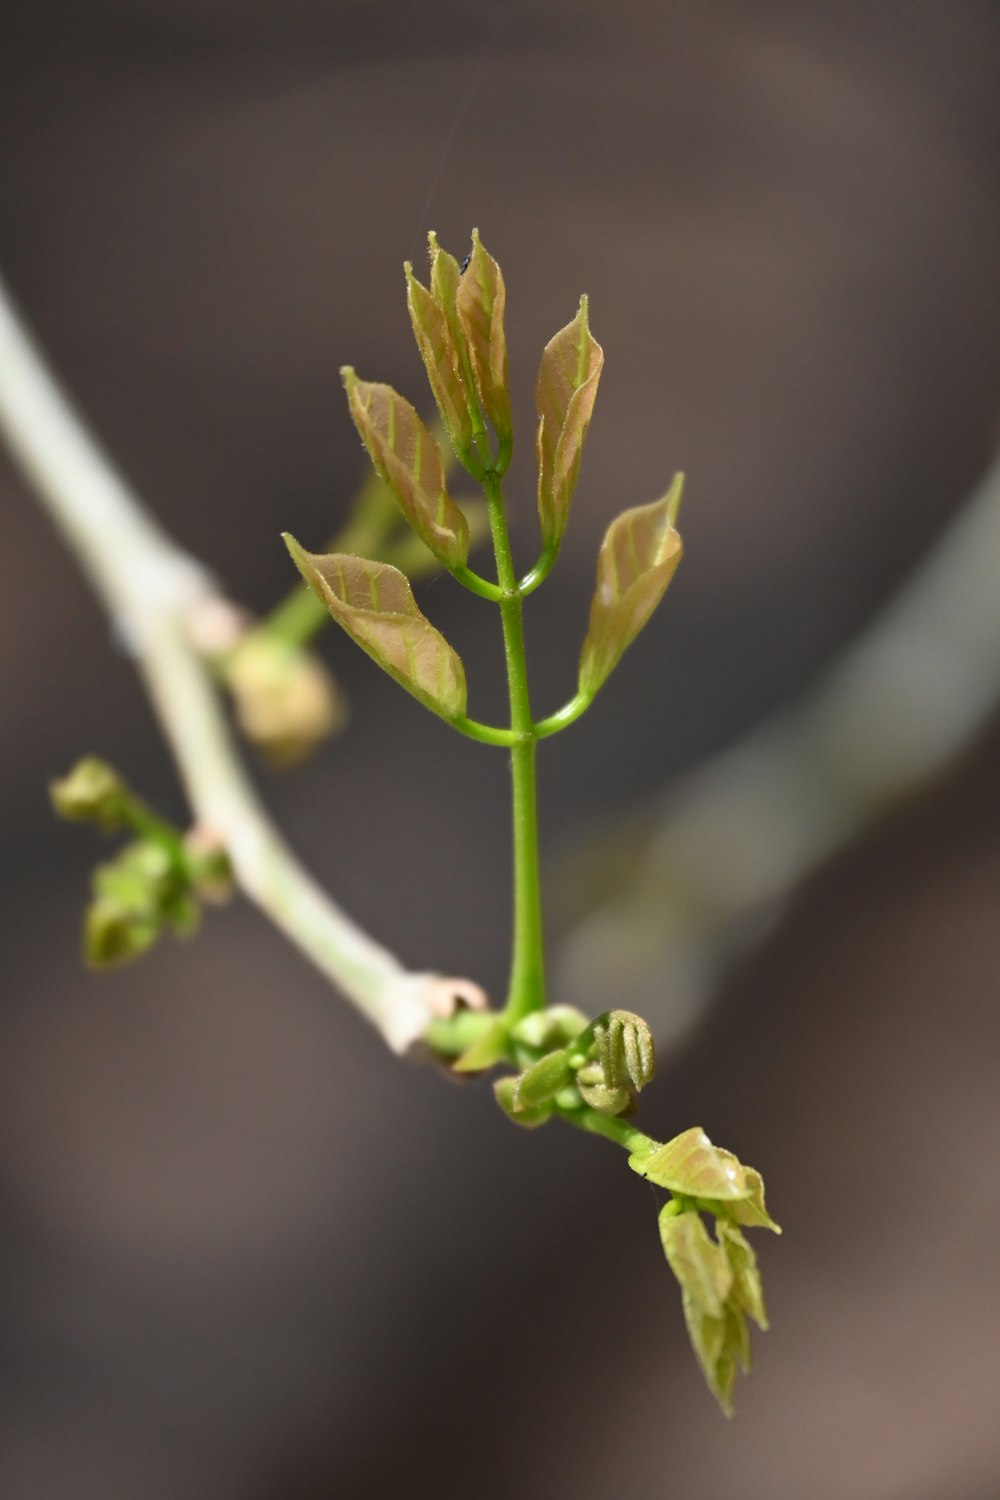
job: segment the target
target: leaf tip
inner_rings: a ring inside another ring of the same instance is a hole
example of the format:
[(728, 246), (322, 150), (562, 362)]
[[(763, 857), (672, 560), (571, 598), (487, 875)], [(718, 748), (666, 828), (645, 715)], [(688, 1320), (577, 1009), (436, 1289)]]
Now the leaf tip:
[(675, 476), (667, 495), (667, 518), (670, 526), (675, 528), (682, 501), (686, 476), (680, 470)]

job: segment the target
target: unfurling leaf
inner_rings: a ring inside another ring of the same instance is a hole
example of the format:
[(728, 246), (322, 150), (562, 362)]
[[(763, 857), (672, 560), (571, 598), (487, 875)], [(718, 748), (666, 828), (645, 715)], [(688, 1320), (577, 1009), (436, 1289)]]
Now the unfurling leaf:
[(544, 1124), (551, 1116), (551, 1106), (544, 1104), (535, 1108), (518, 1109), (516, 1103), (516, 1079), (512, 1076), (506, 1076), (494, 1082), (494, 1093), (499, 1105), (512, 1121), (526, 1128), (532, 1128)]
[(473, 374), (482, 408), (494, 426), (503, 452), (509, 457), (512, 430), (507, 365), (507, 354), (503, 323), (505, 300), (504, 280), (498, 264), (482, 245), (478, 232), (474, 229), (469, 264), (461, 275), (455, 297), (455, 306), (458, 323), (467, 343)]
[(572, 1084), (574, 1075), (565, 1050), (561, 1049), (549, 1053), (524, 1071), (516, 1078), (513, 1099), (514, 1110), (533, 1109), (553, 1098), (563, 1089)]
[(539, 419), (536, 442), (538, 470), (538, 508), (543, 545), (548, 548), (558, 547), (565, 530), (578, 475), (583, 445), (591, 418), (604, 357), (604, 353), (588, 331), (587, 298), (583, 296), (577, 316), (548, 343), (543, 354), (536, 386), (536, 405)]
[(666, 1258), (685, 1295), (706, 1313), (714, 1317), (721, 1317), (734, 1282), (734, 1273), (724, 1249), (711, 1238), (700, 1215), (695, 1212), (675, 1212), (675, 1204), (670, 1202), (660, 1211), (659, 1222), (661, 1240)]
[(596, 586), (591, 607), (589, 623), (580, 658), (579, 686), (581, 694), (591, 697), (597, 692), (624, 652), (649, 619), (663, 595), (680, 561), (682, 545), (674, 524), (682, 492), (683, 476), (677, 475), (669, 491), (661, 500), (625, 511), (610, 524), (599, 553)]
[(387, 385), (359, 380), (352, 367), (344, 367), (341, 372), (348, 398), (350, 412), (376, 470), (391, 491), (407, 521), (432, 553), (448, 568), (465, 564), (469, 550), (469, 529), (465, 516), (446, 490), (442, 456), (436, 442), (412, 406)]
[(626, 1085), (609, 1086), (600, 1062), (592, 1062), (580, 1067), (576, 1076), (576, 1087), (585, 1104), (602, 1114), (614, 1116), (629, 1112), (634, 1108), (634, 1095)]
[(464, 715), (466, 704), (466, 684), (463, 664), (455, 651), (419, 610), (405, 576), (392, 566), (346, 554), (315, 555), (306, 551), (287, 533), (283, 538), (300, 572), (328, 608), (334, 619), (383, 669), (427, 707), (447, 720)]
[[(454, 322), (454, 288), (444, 291), (450, 300), (446, 305), (414, 277), (410, 262), (404, 265), (407, 284), (407, 301), (415, 337), (442, 421), (457, 454), (462, 458), (470, 454), (474, 441), (470, 409), (470, 392), (466, 386), (462, 370), (462, 357)], [(455, 264), (455, 286), (459, 271)], [(438, 252), (438, 260), (444, 252)]]
[(635, 1154), (629, 1157), (629, 1165), (640, 1175), (660, 1186), (689, 1197), (720, 1202), (728, 1205), (735, 1200), (748, 1199), (750, 1192), (745, 1169), (732, 1154), (715, 1147), (701, 1127), (692, 1127), (652, 1152)]
[(648, 1025), (639, 1015), (617, 1009), (599, 1018), (593, 1027), (599, 1060), (607, 1083), (611, 1088), (627, 1087), (638, 1093), (653, 1079), (655, 1068), (653, 1036)]

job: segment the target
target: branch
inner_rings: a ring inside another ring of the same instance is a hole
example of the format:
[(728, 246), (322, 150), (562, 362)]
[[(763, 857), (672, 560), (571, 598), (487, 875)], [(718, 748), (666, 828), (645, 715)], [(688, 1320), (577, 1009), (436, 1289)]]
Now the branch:
[(486, 1004), (483, 992), (469, 981), (412, 972), (357, 926), (300, 866), (265, 812), (241, 763), (206, 664), (195, 645), (198, 622), (232, 609), (203, 565), (177, 547), (151, 517), (84, 428), (29, 337), (0, 280), (0, 428), (22, 472), (81, 563), (138, 666), (174, 758), (195, 820), (219, 838), (227, 851), (238, 886), (343, 992), (397, 1053), (407, 1053), (419, 1043), (431, 1018), (451, 1016), (460, 1002), (477, 1008)]

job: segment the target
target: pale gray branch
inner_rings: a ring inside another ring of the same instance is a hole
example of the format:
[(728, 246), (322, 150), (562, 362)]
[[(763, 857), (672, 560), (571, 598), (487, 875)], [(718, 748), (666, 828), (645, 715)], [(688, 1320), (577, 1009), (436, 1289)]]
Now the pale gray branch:
[(218, 587), (200, 563), (178, 548), (155, 522), (88, 433), (44, 363), (0, 281), (0, 427), (12, 455), (90, 577), (143, 676), (164, 734), (171, 748), (196, 822), (218, 837), (227, 850), (238, 885), (378, 1029), (393, 1051), (407, 1052), (421, 1039), (430, 1018), (451, 1014), (457, 1003), (484, 1005), (483, 992), (469, 981), (411, 972), (349, 918), (299, 864), (264, 811), (242, 765), (206, 664), (191, 642), (192, 620), (219, 602)]

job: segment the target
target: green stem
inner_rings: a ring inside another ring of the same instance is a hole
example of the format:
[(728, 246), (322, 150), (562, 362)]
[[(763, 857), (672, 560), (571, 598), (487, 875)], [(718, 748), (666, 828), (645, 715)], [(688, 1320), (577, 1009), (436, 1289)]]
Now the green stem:
[(531, 593), (545, 581), (552, 569), (558, 557), (558, 545), (553, 545), (548, 547), (543, 551), (535, 565), (523, 576), (518, 585), (518, 590), (522, 598)]
[(447, 721), (458, 731), (470, 738), (483, 743), (510, 748), (519, 742), (519, 737), (513, 730), (484, 724), (467, 716), (460, 716)]
[(581, 1109), (562, 1109), (557, 1106), (555, 1113), (561, 1119), (578, 1129), (604, 1137), (632, 1153), (652, 1151), (659, 1143), (630, 1125), (620, 1117), (607, 1115), (585, 1107)]
[(585, 712), (593, 700), (593, 694), (580, 692), (559, 710), (546, 718), (537, 722), (535, 726), (535, 734), (537, 738), (544, 738), (558, 732), (574, 722)]
[(511, 1024), (546, 1004), (539, 862), (535, 762), (536, 744), (528, 690), (521, 603), (506, 524), (501, 479), (490, 473), (484, 481), (499, 584), (503, 594), (500, 603), (511, 711), (511, 728), (515, 737), (511, 750), (513, 821), (514, 891), (512, 959), (505, 1018)]
[(483, 578), (477, 573), (466, 565), (457, 565), (450, 570), (454, 578), (474, 594), (499, 603), (503, 597), (503, 589)]

